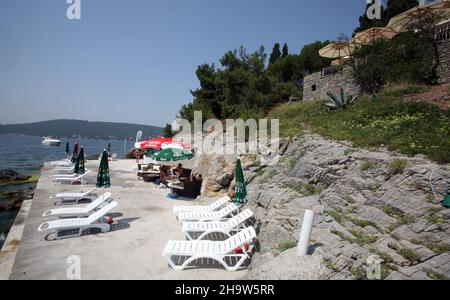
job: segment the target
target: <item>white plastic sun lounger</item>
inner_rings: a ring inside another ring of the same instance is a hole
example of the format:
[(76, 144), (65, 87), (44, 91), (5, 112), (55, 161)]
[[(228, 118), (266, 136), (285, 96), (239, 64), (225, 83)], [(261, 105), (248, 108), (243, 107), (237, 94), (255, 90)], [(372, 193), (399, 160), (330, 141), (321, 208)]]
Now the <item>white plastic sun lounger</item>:
[(226, 204), (230, 202), (231, 199), (227, 196), (225, 196), (210, 204), (212, 205), (204, 206), (175, 206), (173, 207), (173, 211), (176, 215), (177, 214), (184, 212), (210, 212), (218, 210), (220, 208)]
[[(211, 259), (218, 262), (228, 271), (237, 271), (242, 265), (246, 259), (250, 257), (245, 248), (245, 244), (253, 241), (256, 237), (256, 233), (253, 227), (248, 227), (225, 241), (177, 241), (169, 240), (164, 249), (163, 255), (167, 260), (169, 264), (174, 270), (181, 271), (197, 260), (204, 259)], [(175, 261), (177, 257), (184, 257), (188, 258), (184, 262), (180, 264)], [(235, 258), (237, 261), (234, 265), (230, 265), (225, 259), (231, 259)], [(239, 247), (241, 247), (243, 253), (239, 254), (234, 251)]]
[(56, 177), (52, 180), (55, 182), (63, 183), (67, 183), (72, 184), (77, 182), (81, 182), (86, 175), (90, 173), (90, 171), (86, 171), (85, 173), (76, 177)]
[(214, 212), (185, 212), (179, 213), (177, 218), (180, 222), (189, 221), (217, 221), (226, 218), (226, 217), (231, 215), (235, 212), (239, 210), (240, 206), (237, 205), (233, 203), (218, 211)]
[[(246, 224), (244, 223), (252, 217), (253, 217), (253, 212), (249, 209), (248, 209), (226, 221), (200, 222), (184, 222), (182, 225), (182, 232), (185, 233), (189, 240), (195, 240), (193, 239), (201, 240), (213, 233), (218, 233), (226, 235), (227, 237), (231, 237), (231, 233), (240, 231), (239, 227)], [(193, 233), (202, 233), (199, 237), (195, 238), (191, 235)]]
[(54, 169), (53, 172), (55, 174), (70, 174), (74, 173), (74, 167), (70, 167), (72, 168), (62, 168)]
[(62, 208), (50, 210), (44, 212), (43, 217), (57, 216), (60, 218), (75, 218), (86, 217), (95, 212), (103, 204), (108, 200), (112, 200), (111, 197), (111, 193), (108, 192), (99, 197), (94, 201), (90, 204), (82, 208), (78, 207), (74, 208)]
[(64, 219), (56, 220), (43, 223), (38, 227), (38, 231), (41, 232), (50, 230), (54, 231), (56, 235), (56, 239), (62, 239), (81, 236), (84, 231), (94, 228), (101, 230), (102, 233), (108, 232), (111, 228), (110, 224), (104, 222), (103, 217), (107, 214), (114, 208), (119, 204), (116, 202), (112, 202), (98, 211), (86, 218), (82, 218)]
[[(75, 173), (74, 174), (72, 170), (70, 173), (64, 173), (66, 174), (61, 173), (53, 175), (54, 179), (56, 177), (67, 178), (71, 178), (76, 177), (80, 174)], [(91, 171), (87, 169), (86, 168), (85, 173), (89, 171)]]
[(80, 200), (88, 200), (93, 201), (98, 197), (92, 194), (96, 189), (93, 189), (86, 192), (74, 193), (59, 193), (51, 196), (48, 198), (58, 200), (54, 203), (56, 204), (60, 204), (69, 203), (75, 202), (77, 205)]
[(54, 166), (71, 167), (74, 165), (70, 160), (65, 159), (65, 160), (51, 162), (51, 165)]

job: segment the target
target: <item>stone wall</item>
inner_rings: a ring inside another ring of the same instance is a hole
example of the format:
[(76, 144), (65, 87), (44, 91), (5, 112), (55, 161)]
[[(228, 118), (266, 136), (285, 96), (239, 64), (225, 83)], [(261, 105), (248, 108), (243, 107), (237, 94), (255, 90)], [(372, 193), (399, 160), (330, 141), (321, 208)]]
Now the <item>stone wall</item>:
[(359, 95), (361, 92), (361, 88), (355, 81), (352, 75), (352, 71), (351, 67), (347, 66), (342, 69), (342, 70), (332, 74), (324, 75), (323, 72), (318, 72), (304, 77), (304, 81), (303, 100), (308, 101), (318, 99), (327, 99), (327, 91), (339, 91), (342, 86), (350, 95)]
[(441, 42), (438, 47), (440, 54), (440, 66), (438, 70), (438, 74), (440, 78), (441, 83), (450, 83), (450, 40), (446, 40)]

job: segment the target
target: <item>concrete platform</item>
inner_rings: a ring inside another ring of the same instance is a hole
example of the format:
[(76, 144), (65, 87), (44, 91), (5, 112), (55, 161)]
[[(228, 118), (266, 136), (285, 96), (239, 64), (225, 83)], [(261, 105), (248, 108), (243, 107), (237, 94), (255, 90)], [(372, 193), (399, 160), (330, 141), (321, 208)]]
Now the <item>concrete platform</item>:
[(76, 192), (90, 190), (95, 184), (98, 161), (87, 162), (87, 168), (93, 171), (87, 176), (89, 184), (81, 186), (59, 185), (51, 182), (52, 167), (48, 164), (44, 165), (24, 228), (22, 238), (14, 237), (19, 245), (9, 279), (68, 279), (67, 274), (71, 266), (67, 259), (72, 256), (79, 256), (81, 267), (81, 279), (149, 279), (192, 280), (239, 279), (248, 271), (228, 272), (216, 264), (187, 270), (180, 272), (172, 270), (162, 256), (163, 248), (169, 239), (185, 239), (172, 211), (173, 205), (190, 205), (188, 201), (167, 199), (165, 196), (169, 190), (159, 189), (152, 183), (147, 183), (137, 179), (135, 160), (121, 160), (110, 163), (111, 179), (112, 187), (106, 190), (112, 193), (113, 197), (120, 205), (113, 210), (114, 223), (112, 231), (104, 234), (94, 234), (63, 240), (54, 240), (54, 236), (38, 232), (37, 227), (46, 220), (41, 214), (46, 210), (55, 208), (53, 201), (49, 199), (49, 195), (60, 192)]

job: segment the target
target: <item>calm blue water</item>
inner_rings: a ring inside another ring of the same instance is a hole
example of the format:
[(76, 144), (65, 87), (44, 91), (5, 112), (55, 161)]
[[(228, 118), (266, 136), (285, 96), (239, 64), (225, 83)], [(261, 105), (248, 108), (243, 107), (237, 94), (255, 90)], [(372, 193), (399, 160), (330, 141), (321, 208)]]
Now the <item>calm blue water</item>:
[[(66, 141), (69, 141), (72, 152), (74, 143), (78, 142), (84, 149), (86, 156), (103, 153), (101, 152), (108, 147), (108, 143), (111, 143), (111, 153), (117, 153), (120, 158), (124, 153), (124, 141), (115, 141), (87, 139), (62, 139), (61, 147), (46, 146), (41, 144), (42, 138), (38, 137), (22, 136), (4, 136), (0, 135), (0, 170), (8, 169), (12, 169), (20, 173), (27, 175), (31, 175), (38, 174), (41, 168), (45, 162), (50, 161), (60, 160), (66, 157), (65, 150)], [(11, 227), (17, 214), (17, 211), (0, 211), (0, 235)], [(0, 191), (5, 192), (18, 189), (18, 186), (7, 186), (0, 187)], [(127, 141), (127, 150), (133, 146), (133, 142)], [(25, 188), (34, 186), (34, 184), (21, 186), (21, 188)], [(0, 199), (0, 202), (7, 200)]]
[[(69, 141), (71, 151), (73, 151), (74, 143), (78, 142), (84, 149), (86, 156), (103, 153), (101, 152), (108, 147), (108, 143), (111, 143), (111, 153), (117, 153), (120, 159), (124, 153), (124, 142), (114, 140), (110, 141), (106, 140), (84, 139), (62, 139), (61, 147), (47, 146), (41, 144), (42, 138), (38, 137), (22, 136), (0, 136), (0, 170), (7, 169), (12, 169), (20, 173), (28, 175), (38, 174), (40, 169), (46, 161), (51, 161), (60, 160), (66, 157), (65, 152), (65, 146), (67, 141)], [(131, 148), (135, 143), (128, 141), (127, 148)]]

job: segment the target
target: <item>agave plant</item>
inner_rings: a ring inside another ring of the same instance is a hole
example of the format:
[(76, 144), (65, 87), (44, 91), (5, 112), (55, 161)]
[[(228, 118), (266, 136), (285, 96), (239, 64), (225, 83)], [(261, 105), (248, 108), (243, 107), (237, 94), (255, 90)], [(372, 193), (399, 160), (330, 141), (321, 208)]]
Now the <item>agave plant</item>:
[(343, 88), (341, 88), (339, 93), (328, 91), (327, 94), (330, 99), (330, 102), (325, 104), (325, 105), (334, 109), (342, 108), (346, 108), (346, 106), (350, 105), (354, 104), (353, 103), (357, 98), (357, 96), (349, 95), (348, 94)]

